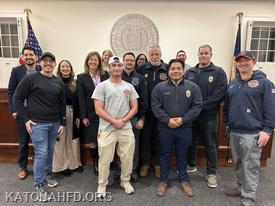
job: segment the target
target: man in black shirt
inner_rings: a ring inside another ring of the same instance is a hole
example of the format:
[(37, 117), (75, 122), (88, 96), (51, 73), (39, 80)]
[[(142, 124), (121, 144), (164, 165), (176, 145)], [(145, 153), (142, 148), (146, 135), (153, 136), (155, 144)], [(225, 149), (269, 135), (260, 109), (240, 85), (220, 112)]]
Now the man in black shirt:
[[(42, 68), (41, 72), (27, 76), (22, 80), (16, 89), (13, 99), (16, 111), (17, 111), (18, 115), (22, 116), (26, 129), (30, 135), (34, 146), (35, 157), (34, 162), (34, 185), (39, 195), (40, 201), (47, 201), (50, 197), (43, 187), (45, 179), (49, 187), (54, 187), (59, 184), (54, 180), (50, 174), (52, 170), (52, 165), (53, 151), (56, 140), (56, 137), (62, 134), (66, 122), (65, 115), (66, 107), (63, 82), (53, 75), (53, 71), (56, 65), (55, 57), (51, 52), (47, 52), (42, 55), (40, 62)], [(24, 106), (25, 99), (27, 102), (27, 107)]]

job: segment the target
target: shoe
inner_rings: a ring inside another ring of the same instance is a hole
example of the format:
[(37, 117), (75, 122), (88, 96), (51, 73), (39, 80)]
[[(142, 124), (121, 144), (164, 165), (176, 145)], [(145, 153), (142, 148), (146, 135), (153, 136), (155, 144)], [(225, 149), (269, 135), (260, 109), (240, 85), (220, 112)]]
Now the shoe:
[(183, 193), (189, 197), (192, 197), (193, 195), (193, 191), (190, 185), (186, 182), (181, 182), (180, 185), (181, 190), (182, 188)]
[(48, 192), (44, 189), (42, 185), (38, 186), (37, 187), (36, 185), (35, 190), (37, 193), (38, 200), (41, 202), (45, 202), (49, 201), (50, 196), (49, 196)]
[(94, 161), (93, 163), (93, 167), (94, 175), (97, 176), (98, 176), (98, 171), (99, 173), (98, 168), (98, 161)]
[(195, 165), (194, 167), (187, 165), (187, 171), (188, 173), (192, 173), (197, 171), (197, 167)]
[(106, 195), (106, 186), (98, 185), (97, 192), (96, 191), (96, 196), (99, 198), (104, 198)]
[(67, 169), (65, 170), (60, 172), (61, 174), (67, 177), (71, 176), (71, 170)]
[(22, 167), (18, 173), (18, 178), (22, 180), (26, 178), (28, 175), (28, 171), (26, 169), (22, 169)]
[(150, 167), (149, 165), (143, 165), (140, 170), (140, 176), (143, 177), (147, 176), (149, 171)]
[(130, 180), (132, 181), (130, 182), (137, 183), (138, 181), (138, 173), (136, 172), (132, 172)]
[(53, 174), (49, 174), (46, 178), (46, 180), (48, 187), (51, 187), (52, 188), (57, 186), (58, 184), (58, 183)]
[(134, 193), (134, 189), (130, 183), (128, 182), (121, 182), (120, 185), (124, 190), (125, 192), (126, 193), (130, 195)]
[(155, 177), (159, 178), (160, 176), (160, 166), (155, 166)]
[(113, 180), (115, 181), (119, 181), (120, 180), (121, 170), (120, 169), (116, 169), (113, 176)]
[(241, 192), (235, 187), (233, 187), (228, 189), (225, 191), (225, 193), (226, 195), (232, 197), (240, 197), (241, 196)]
[(217, 184), (216, 175), (207, 175), (206, 178), (208, 187), (212, 188), (216, 188), (217, 186)]
[(161, 197), (165, 195), (167, 187), (167, 183), (162, 181), (160, 181), (158, 186), (156, 190), (156, 194)]
[(84, 171), (82, 166), (80, 166), (76, 168), (75, 171), (79, 172), (77, 173), (82, 173)]

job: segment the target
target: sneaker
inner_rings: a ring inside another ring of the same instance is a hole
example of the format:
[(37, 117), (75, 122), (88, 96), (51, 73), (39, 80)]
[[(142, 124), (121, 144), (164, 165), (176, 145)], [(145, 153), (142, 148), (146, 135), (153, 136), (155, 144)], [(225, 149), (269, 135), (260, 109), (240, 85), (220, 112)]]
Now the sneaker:
[(45, 202), (49, 201), (49, 197), (50, 197), (48, 193), (43, 187), (42, 185), (38, 185), (40, 186), (36, 186), (35, 189), (35, 190), (37, 193), (38, 200), (41, 202)]
[(166, 193), (167, 187), (167, 183), (162, 181), (160, 181), (158, 186), (156, 190), (156, 194), (161, 197), (163, 197)]
[(28, 174), (28, 171), (26, 169), (22, 169), (22, 167), (18, 173), (18, 178), (22, 180), (26, 178)]
[(197, 171), (197, 167), (195, 165), (194, 167), (187, 165), (187, 171), (188, 173), (192, 173)]
[(73, 171), (79, 172), (77, 173), (82, 173), (83, 172), (83, 168), (84, 167), (80, 166), (78, 167)]
[(143, 177), (147, 176), (149, 171), (150, 167), (149, 165), (143, 165), (140, 170), (140, 176)]
[(241, 196), (241, 192), (235, 187), (231, 188), (230, 188), (225, 191), (225, 193), (227, 196), (234, 197), (240, 197)]
[(99, 198), (104, 198), (106, 195), (106, 186), (98, 185), (98, 190), (97, 188), (96, 196)]
[(208, 187), (212, 188), (216, 188), (217, 186), (217, 184), (216, 175), (207, 175), (206, 178)]
[(126, 193), (130, 195), (134, 193), (134, 189), (130, 183), (128, 182), (121, 182), (120, 185), (124, 190), (125, 192)]
[(46, 179), (46, 180), (48, 187), (51, 187), (52, 188), (57, 186), (58, 184), (57, 179), (56, 181), (55, 177), (51, 174), (47, 176)]
[(160, 176), (160, 166), (155, 166), (155, 177), (159, 178)]
[(181, 190), (182, 188), (183, 193), (189, 197), (192, 197), (193, 195), (193, 191), (190, 185), (186, 182), (181, 182), (180, 185)]

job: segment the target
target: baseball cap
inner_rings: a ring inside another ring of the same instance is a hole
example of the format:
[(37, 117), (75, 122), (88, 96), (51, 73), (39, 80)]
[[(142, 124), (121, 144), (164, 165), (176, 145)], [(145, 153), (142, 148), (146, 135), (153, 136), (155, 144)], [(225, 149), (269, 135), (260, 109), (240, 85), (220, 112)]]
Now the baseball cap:
[(236, 60), (237, 60), (241, 57), (243, 57), (247, 59), (254, 60), (255, 60), (255, 58), (252, 52), (250, 51), (242, 51), (237, 55)]
[(44, 53), (43, 53), (40, 59), (41, 60), (46, 57), (50, 57), (53, 61), (56, 61), (56, 59), (54, 55), (50, 52), (46, 52)]
[(119, 63), (123, 64), (121, 58), (117, 56), (114, 56), (110, 58), (109, 61), (109, 65), (113, 63)]

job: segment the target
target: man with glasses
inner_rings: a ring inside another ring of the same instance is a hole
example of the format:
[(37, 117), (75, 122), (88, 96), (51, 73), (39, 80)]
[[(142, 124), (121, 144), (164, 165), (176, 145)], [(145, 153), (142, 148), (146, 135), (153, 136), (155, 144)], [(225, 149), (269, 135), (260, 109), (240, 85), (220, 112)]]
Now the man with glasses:
[[(51, 52), (47, 52), (41, 55), (40, 64), (42, 68), (41, 72), (25, 77), (20, 83), (16, 89), (13, 99), (16, 111), (17, 111), (18, 115), (22, 116), (27, 131), (30, 135), (34, 148), (35, 155), (34, 162), (34, 185), (41, 201), (48, 201), (49, 197), (50, 197), (44, 187), (45, 181), (49, 187), (54, 187), (58, 185), (55, 179), (51, 176), (52, 168), (52, 162), (54, 147), (56, 140), (56, 138), (62, 134), (66, 122), (65, 115), (66, 108), (65, 97), (65, 91), (63, 83), (58, 78), (53, 75), (53, 71), (56, 65), (55, 57)], [(27, 102), (27, 107), (24, 106), (25, 99)]]

